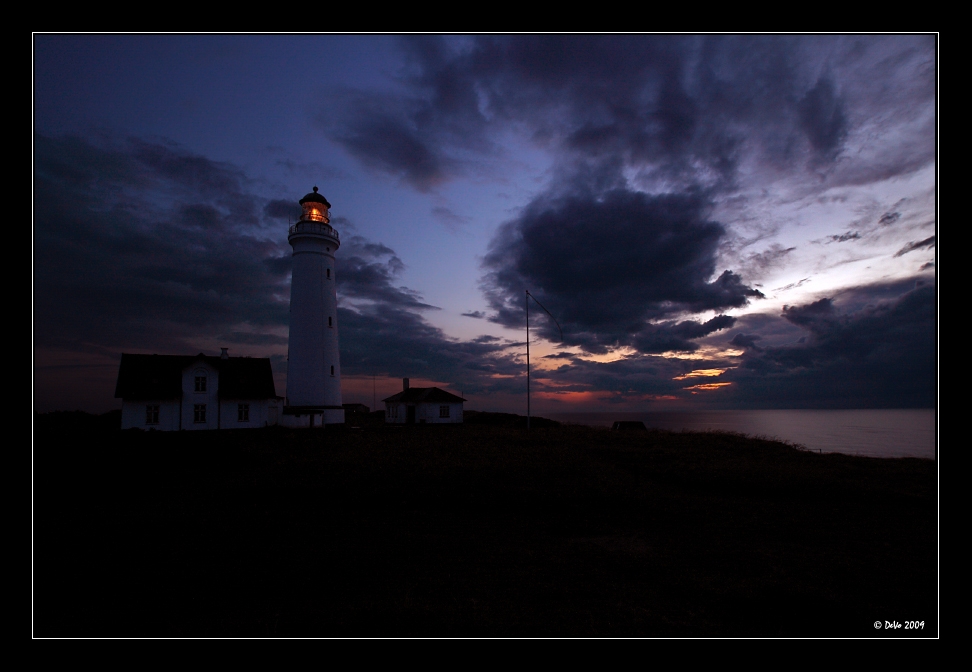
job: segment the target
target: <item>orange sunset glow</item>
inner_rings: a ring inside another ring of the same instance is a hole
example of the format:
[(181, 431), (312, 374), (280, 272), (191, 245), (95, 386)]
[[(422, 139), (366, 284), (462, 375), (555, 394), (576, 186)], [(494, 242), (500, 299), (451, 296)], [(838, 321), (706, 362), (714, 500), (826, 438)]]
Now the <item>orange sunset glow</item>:
[(697, 369), (683, 375), (674, 377), (673, 380), (682, 380), (695, 377), (715, 377), (724, 373), (727, 369), (710, 368), (712, 369)]
[(732, 383), (728, 382), (722, 382), (718, 383), (710, 383), (700, 384), (684, 388), (682, 389), (689, 390), (714, 390), (732, 385)]

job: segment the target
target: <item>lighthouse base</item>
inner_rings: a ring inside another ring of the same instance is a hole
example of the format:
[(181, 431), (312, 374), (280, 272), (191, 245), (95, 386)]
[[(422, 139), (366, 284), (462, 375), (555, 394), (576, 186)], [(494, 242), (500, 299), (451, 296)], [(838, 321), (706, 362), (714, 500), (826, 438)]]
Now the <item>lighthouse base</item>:
[(343, 407), (325, 406), (285, 406), (277, 424), (291, 428), (304, 428), (319, 427), (336, 424), (345, 424), (345, 412)]

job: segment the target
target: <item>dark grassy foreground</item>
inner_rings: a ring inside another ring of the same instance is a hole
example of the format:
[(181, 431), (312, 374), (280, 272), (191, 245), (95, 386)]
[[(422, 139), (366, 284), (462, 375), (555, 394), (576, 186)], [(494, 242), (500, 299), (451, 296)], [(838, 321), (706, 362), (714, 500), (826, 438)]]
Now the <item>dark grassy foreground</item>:
[[(731, 435), (651, 432), (621, 434), (585, 427), (553, 427), (530, 431), (490, 425), (288, 431), (281, 429), (166, 434), (110, 431), (102, 427), (38, 422), (34, 451), (34, 636), (706, 636), (937, 636), (936, 464), (919, 459), (889, 460), (805, 453), (779, 443)], [(921, 631), (873, 629), (874, 620), (925, 620)]]

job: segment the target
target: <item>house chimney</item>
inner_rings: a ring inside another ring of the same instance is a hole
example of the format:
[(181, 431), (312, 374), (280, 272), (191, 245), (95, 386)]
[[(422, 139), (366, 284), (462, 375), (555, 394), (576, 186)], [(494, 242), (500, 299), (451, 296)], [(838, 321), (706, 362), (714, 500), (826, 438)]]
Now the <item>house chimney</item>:
[(403, 378), (403, 391), (409, 389), (409, 378)]
[(228, 348), (224, 347), (221, 348), (221, 353), (220, 358), (223, 359), (227, 359), (229, 358), (228, 353)]

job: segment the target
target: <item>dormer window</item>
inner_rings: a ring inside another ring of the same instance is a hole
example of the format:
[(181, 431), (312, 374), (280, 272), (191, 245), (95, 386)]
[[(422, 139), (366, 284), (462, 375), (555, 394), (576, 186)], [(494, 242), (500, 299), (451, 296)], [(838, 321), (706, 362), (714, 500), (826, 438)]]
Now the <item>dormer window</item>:
[(207, 392), (207, 378), (204, 374), (195, 376), (194, 391), (197, 392)]

